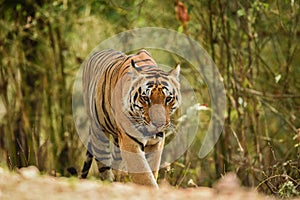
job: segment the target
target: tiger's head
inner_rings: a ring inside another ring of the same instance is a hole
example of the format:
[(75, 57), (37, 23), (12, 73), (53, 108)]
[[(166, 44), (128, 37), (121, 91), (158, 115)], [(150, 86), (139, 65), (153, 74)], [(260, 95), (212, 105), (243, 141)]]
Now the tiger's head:
[(164, 72), (158, 68), (140, 69), (135, 63), (133, 59), (131, 62), (131, 86), (127, 97), (125, 98), (126, 102), (124, 103), (125, 109), (128, 113), (130, 120), (134, 125), (136, 129), (146, 137), (151, 137), (162, 132), (171, 125), (170, 117), (181, 104), (181, 99), (179, 78), (180, 72), (180, 65), (178, 64), (175, 69), (168, 72)]

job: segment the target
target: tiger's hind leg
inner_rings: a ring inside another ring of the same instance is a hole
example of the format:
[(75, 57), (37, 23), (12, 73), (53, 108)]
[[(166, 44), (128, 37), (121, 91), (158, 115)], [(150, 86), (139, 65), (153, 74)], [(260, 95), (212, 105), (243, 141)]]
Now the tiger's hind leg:
[[(95, 158), (97, 165), (99, 173), (99, 176), (101, 180), (105, 180), (111, 182), (113, 182), (115, 179), (115, 177), (112, 171), (111, 157), (111, 153), (109, 148), (109, 144), (104, 147), (107, 147), (101, 150), (97, 150), (97, 155)], [(101, 154), (98, 153), (101, 152)]]
[(115, 180), (119, 182), (125, 182), (126, 178), (128, 177), (127, 170), (127, 169), (122, 159), (120, 149), (116, 144), (113, 145), (112, 160), (112, 165), (113, 171), (115, 175)]
[(111, 182), (115, 180), (115, 178), (111, 168), (112, 164), (112, 157), (110, 149), (110, 144), (109, 135), (107, 135), (103, 132), (101, 131), (96, 134), (91, 134), (91, 151), (93, 154), (95, 158), (97, 165), (99, 173), (99, 176), (101, 180), (106, 180)]
[(101, 180), (105, 180), (111, 182), (113, 182), (115, 179), (115, 177), (110, 166), (107, 166), (101, 162), (99, 160), (95, 159), (97, 163), (99, 174)]
[(81, 172), (81, 178), (85, 179), (87, 176), (92, 163), (93, 157), (93, 156), (90, 152), (88, 148), (86, 155), (86, 160), (84, 161), (84, 165)]
[[(111, 182), (114, 180), (114, 174), (112, 172), (111, 167), (109, 167), (99, 161), (100, 160), (95, 159), (97, 164), (99, 173), (100, 175), (100, 179), (103, 180), (107, 180)], [(93, 159), (93, 155), (91, 154), (89, 150), (87, 150), (86, 156), (86, 160), (84, 161), (84, 165), (81, 172), (81, 178), (85, 179), (87, 176), (89, 171), (92, 164)]]

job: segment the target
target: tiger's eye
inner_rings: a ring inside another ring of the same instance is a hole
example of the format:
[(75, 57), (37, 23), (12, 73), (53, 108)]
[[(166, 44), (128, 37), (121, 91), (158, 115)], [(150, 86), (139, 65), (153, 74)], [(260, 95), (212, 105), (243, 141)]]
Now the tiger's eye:
[(172, 97), (168, 96), (167, 98), (166, 96), (166, 101), (167, 103), (171, 101), (172, 99)]
[(145, 102), (149, 102), (149, 97), (147, 96), (142, 96), (142, 98)]

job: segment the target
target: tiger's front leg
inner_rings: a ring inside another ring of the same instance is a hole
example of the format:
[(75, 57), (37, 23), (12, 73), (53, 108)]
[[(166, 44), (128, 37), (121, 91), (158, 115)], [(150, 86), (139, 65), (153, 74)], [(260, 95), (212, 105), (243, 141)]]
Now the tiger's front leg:
[(145, 153), (141, 148), (140, 144), (130, 138), (127, 134), (124, 133), (119, 135), (119, 142), (121, 153), (122, 159), (124, 160), (127, 167), (128, 172), (133, 182), (137, 184), (144, 185), (152, 186), (158, 188), (157, 182), (156, 181), (156, 177), (154, 176), (145, 156)]
[(154, 144), (146, 145), (145, 149), (146, 157), (148, 163), (153, 173), (155, 180), (157, 180), (158, 176), (158, 172), (160, 167), (161, 159), (162, 154), (164, 145), (165, 138), (164, 134), (162, 138), (159, 139), (162, 140)]

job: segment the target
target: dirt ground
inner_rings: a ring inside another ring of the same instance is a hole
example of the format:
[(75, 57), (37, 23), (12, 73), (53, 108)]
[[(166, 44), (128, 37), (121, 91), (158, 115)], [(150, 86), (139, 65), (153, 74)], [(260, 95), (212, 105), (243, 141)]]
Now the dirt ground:
[(37, 168), (32, 166), (30, 167), (21, 169), (16, 173), (10, 172), (6, 169), (0, 168), (0, 200), (34, 200), (32, 199), (52, 200), (59, 199), (64, 200), (73, 199), (71, 200), (82, 199), (86, 200), (91, 199), (115, 199), (119, 200), (124, 199), (141, 199), (145, 200), (150, 199), (182, 200), (185, 199), (189, 200), (194, 199), (232, 199), (230, 200), (239, 199), (245, 200), (264, 199), (273, 199), (271, 198), (257, 193), (253, 190), (240, 187), (238, 179), (233, 174), (229, 174), (217, 182), (213, 188), (201, 187), (182, 189), (177, 189), (161, 183), (159, 190), (137, 185), (130, 183), (104, 183), (100, 181), (92, 180), (82, 180), (75, 178), (54, 177), (40, 174)]

